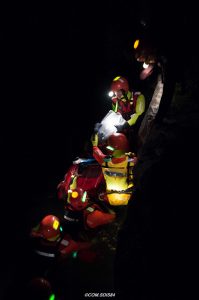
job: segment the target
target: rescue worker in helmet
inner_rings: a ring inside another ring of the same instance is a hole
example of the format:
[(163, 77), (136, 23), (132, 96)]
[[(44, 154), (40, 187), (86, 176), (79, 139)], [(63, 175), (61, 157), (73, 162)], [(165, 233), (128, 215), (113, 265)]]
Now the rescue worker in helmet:
[(136, 156), (131, 152), (128, 153), (129, 149), (129, 145), (128, 141), (126, 137), (123, 133), (115, 133), (110, 136), (107, 141), (107, 147), (110, 155), (106, 155), (102, 152), (98, 146), (98, 136), (99, 135), (95, 134), (91, 137), (91, 141), (93, 146), (93, 156), (98, 162), (102, 167), (103, 172), (106, 184), (106, 196), (110, 204), (115, 206), (122, 205), (127, 205), (132, 195), (133, 189), (133, 168), (136, 162)]
[(87, 249), (90, 248), (91, 244), (90, 242), (87, 242), (73, 239), (70, 234), (64, 233), (63, 228), (60, 223), (59, 218), (53, 215), (46, 215), (37, 226), (32, 229), (30, 235), (32, 239), (35, 252), (41, 256), (50, 258), (63, 257), (69, 256), (71, 254), (75, 251), (79, 251), (83, 249)]
[[(139, 75), (141, 81), (146, 81), (148, 88), (149, 93), (145, 92), (145, 96), (148, 98), (147, 102), (149, 103), (145, 114), (142, 122), (139, 129), (138, 133), (139, 145), (143, 145), (148, 137), (154, 124), (160, 124), (164, 119), (169, 109), (172, 100), (175, 87), (175, 74), (176, 70), (172, 66), (171, 62), (168, 64), (168, 59), (157, 46), (155, 42), (144, 37), (140, 39), (135, 40), (133, 47), (133, 53), (135, 58), (137, 62), (141, 67)], [(149, 89), (151, 86), (151, 92)]]
[(121, 114), (122, 116), (126, 121), (124, 125), (120, 125), (116, 126), (117, 130), (117, 132), (122, 132), (126, 129), (129, 128), (136, 123), (139, 117), (144, 113), (145, 109), (145, 99), (144, 95), (139, 92), (131, 92), (129, 88), (129, 84), (126, 78), (122, 77), (123, 76), (119, 76), (115, 78), (114, 78), (111, 85), (111, 91), (108, 95), (112, 96), (112, 110)]
[(110, 210), (107, 206), (101, 204), (101, 206), (96, 202), (91, 201), (87, 192), (78, 186), (77, 181), (77, 176), (73, 176), (71, 182), (70, 187), (67, 191), (67, 199), (65, 204), (65, 208), (64, 219), (67, 227), (76, 225), (79, 232), (85, 229), (89, 231), (90, 229), (94, 229), (107, 224), (113, 222), (116, 216), (114, 211)]

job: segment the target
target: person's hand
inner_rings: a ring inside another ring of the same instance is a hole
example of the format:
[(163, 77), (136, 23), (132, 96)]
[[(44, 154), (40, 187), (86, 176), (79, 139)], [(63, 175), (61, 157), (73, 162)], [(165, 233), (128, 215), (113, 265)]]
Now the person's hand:
[(96, 146), (98, 146), (98, 136), (96, 133), (91, 136), (91, 140), (93, 147)]

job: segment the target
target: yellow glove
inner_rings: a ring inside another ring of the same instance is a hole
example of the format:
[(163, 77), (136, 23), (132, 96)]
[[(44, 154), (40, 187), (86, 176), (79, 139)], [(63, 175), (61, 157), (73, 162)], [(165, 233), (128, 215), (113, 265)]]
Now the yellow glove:
[(98, 146), (98, 135), (97, 134), (93, 134), (91, 137), (91, 141), (93, 146)]

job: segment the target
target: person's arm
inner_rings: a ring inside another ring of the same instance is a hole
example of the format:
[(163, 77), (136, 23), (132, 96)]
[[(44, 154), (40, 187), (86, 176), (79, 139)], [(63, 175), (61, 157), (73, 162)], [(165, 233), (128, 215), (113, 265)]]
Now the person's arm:
[(122, 132), (126, 129), (130, 127), (135, 124), (138, 118), (145, 110), (145, 99), (144, 95), (140, 94), (138, 97), (136, 102), (135, 113), (131, 115), (131, 118), (122, 125), (114, 126), (117, 128), (117, 132)]
[(131, 126), (135, 124), (138, 118), (145, 110), (145, 99), (144, 95), (140, 94), (137, 99), (136, 103), (135, 112), (127, 122), (129, 126)]
[(102, 153), (102, 152), (98, 147), (98, 136), (97, 134), (93, 134), (91, 138), (91, 140), (93, 147), (93, 156), (99, 164), (102, 164), (106, 155)]

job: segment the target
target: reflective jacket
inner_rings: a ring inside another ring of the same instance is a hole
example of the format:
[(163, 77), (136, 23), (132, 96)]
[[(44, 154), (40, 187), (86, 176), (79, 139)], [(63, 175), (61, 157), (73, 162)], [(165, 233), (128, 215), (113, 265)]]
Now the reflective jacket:
[(93, 150), (93, 156), (101, 165), (106, 184), (106, 191), (108, 199), (110, 204), (115, 205), (126, 205), (130, 199), (132, 194), (133, 182), (133, 167), (135, 163), (133, 158), (130, 157), (130, 153), (124, 155), (124, 156), (117, 158), (112, 157), (109, 161), (106, 161), (106, 157), (98, 147), (94, 145)]
[(118, 97), (113, 97), (112, 100), (112, 109), (114, 112), (118, 112), (121, 113), (122, 117), (128, 122), (130, 126), (135, 124), (138, 118), (145, 110), (145, 99), (143, 95), (139, 92), (131, 93), (130, 91), (126, 94), (126, 98), (124, 95), (121, 99), (116, 98)]

